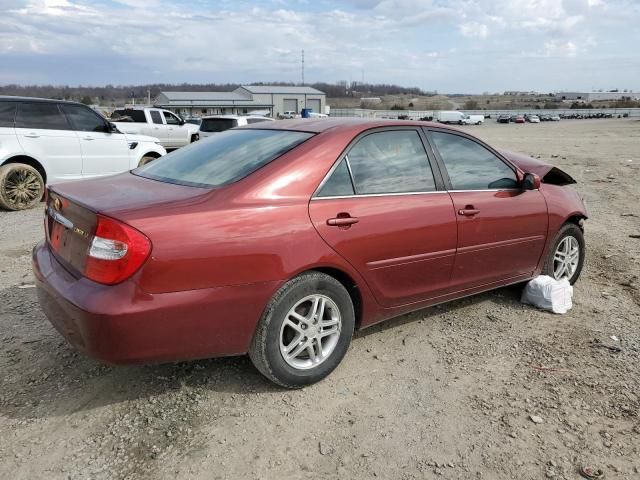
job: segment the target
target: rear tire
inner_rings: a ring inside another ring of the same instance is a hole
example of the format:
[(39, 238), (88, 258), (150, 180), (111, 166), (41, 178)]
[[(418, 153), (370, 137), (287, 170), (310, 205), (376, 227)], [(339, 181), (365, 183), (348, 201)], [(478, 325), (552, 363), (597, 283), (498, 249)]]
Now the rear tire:
[(45, 184), (42, 177), (38, 171), (30, 165), (19, 163), (11, 163), (0, 167), (0, 207), (12, 211), (22, 210), (31, 208), (38, 204), (44, 193)]
[[(566, 223), (560, 229), (556, 235), (553, 244), (543, 268), (542, 273), (558, 280), (565, 277), (569, 279), (570, 284), (573, 285), (578, 279), (581, 273), (584, 263), (586, 250), (583, 232), (578, 226), (572, 223)], [(575, 263), (573, 266), (564, 252), (573, 250), (577, 247), (578, 249)], [(567, 268), (562, 268), (564, 262)]]
[(267, 306), (258, 325), (249, 350), (249, 355), (253, 363), (262, 374), (274, 383), (287, 388), (300, 388), (318, 382), (330, 374), (339, 364), (348, 350), (355, 325), (355, 317), (353, 305), (349, 294), (343, 285), (332, 277), (320, 272), (308, 272), (290, 280), (278, 290)]

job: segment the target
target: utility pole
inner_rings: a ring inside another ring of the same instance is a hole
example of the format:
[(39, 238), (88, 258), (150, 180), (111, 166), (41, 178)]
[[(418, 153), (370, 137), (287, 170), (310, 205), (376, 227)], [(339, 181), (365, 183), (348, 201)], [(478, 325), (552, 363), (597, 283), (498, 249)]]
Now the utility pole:
[(150, 89), (148, 89), (148, 100), (147, 104), (150, 106), (151, 106), (150, 93)]
[(301, 52), (301, 69), (302, 81), (302, 85), (303, 87), (305, 83), (305, 79), (304, 60), (304, 48)]

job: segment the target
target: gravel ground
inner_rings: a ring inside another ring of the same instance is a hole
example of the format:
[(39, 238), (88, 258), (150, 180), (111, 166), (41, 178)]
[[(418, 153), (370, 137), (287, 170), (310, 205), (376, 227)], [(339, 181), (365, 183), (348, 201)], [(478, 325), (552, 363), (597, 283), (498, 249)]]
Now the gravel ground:
[(42, 235), (42, 208), (20, 213), (0, 213), (0, 478), (46, 479), (232, 479), (332, 478), (449, 479), (578, 479), (577, 468), (585, 463), (604, 470), (607, 479), (640, 478), (640, 240), (629, 236), (640, 234), (640, 122), (618, 119), (518, 125), (489, 124), (465, 128), (493, 144), (544, 158), (572, 173), (588, 203), (592, 217), (587, 224), (588, 257), (582, 278), (576, 285), (573, 310), (560, 317), (519, 304), (520, 289), (511, 287), (407, 315), (358, 333), (343, 364), (325, 381), (300, 391), (285, 391), (270, 384), (258, 374), (246, 357), (140, 367), (106, 367), (75, 353), (43, 317), (31, 285), (30, 250)]

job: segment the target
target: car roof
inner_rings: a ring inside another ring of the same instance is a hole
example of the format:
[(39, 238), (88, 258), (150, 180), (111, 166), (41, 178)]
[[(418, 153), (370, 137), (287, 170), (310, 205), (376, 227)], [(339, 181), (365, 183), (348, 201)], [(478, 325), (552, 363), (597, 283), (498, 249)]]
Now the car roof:
[(430, 127), (455, 131), (460, 130), (438, 123), (415, 120), (368, 119), (354, 118), (343, 118), (329, 117), (327, 118), (319, 118), (280, 120), (273, 122), (269, 122), (268, 126), (263, 123), (259, 123), (238, 127), (243, 129), (247, 128), (261, 129), (299, 131), (314, 133), (320, 133), (331, 130), (347, 128), (357, 132), (375, 128), (401, 126), (411, 126)]
[(0, 101), (9, 101), (24, 102), (26, 101), (31, 102), (54, 103), (79, 104), (79, 102), (65, 100), (51, 99), (35, 97), (17, 96), (0, 95)]

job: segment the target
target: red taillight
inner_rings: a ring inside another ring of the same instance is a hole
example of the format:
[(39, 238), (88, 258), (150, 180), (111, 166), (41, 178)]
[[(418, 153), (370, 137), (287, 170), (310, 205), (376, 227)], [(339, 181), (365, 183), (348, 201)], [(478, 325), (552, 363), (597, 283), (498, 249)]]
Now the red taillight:
[(96, 282), (111, 285), (119, 283), (131, 277), (143, 264), (151, 252), (151, 242), (146, 236), (134, 228), (110, 218), (97, 215), (97, 225), (95, 235), (92, 240), (88, 254), (84, 273), (86, 277)]

